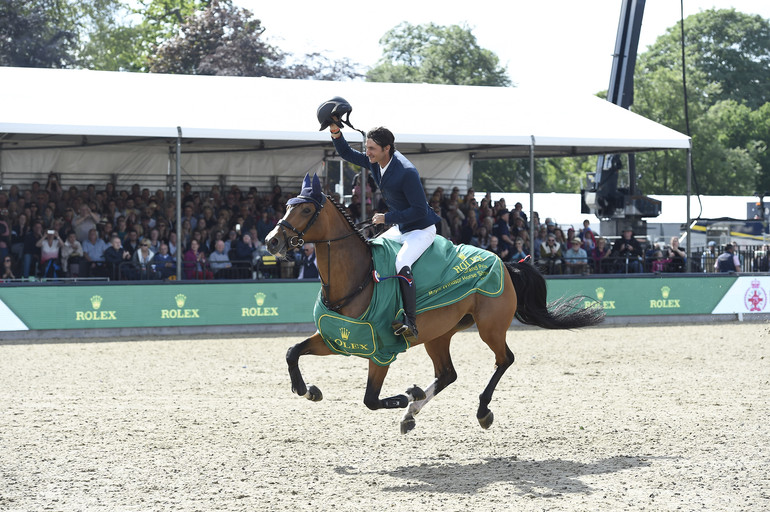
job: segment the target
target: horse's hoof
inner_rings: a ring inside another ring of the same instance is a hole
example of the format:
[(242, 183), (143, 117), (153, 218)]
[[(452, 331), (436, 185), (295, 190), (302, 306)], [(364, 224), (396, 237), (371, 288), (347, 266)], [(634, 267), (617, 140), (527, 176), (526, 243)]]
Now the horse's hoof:
[(414, 418), (410, 417), (411, 418), (406, 418), (401, 421), (400, 426), (400, 430), (401, 434), (405, 434), (415, 428), (416, 422)]
[(420, 401), (426, 399), (426, 395), (424, 391), (418, 386), (414, 385), (405, 392), (412, 397), (412, 401)]
[(494, 414), (490, 410), (487, 414), (482, 417), (478, 418), (479, 423), (481, 427), (485, 429), (489, 429), (491, 426), (493, 422), (494, 418)]
[(323, 395), (320, 389), (314, 385), (308, 386), (308, 390), (305, 396), (306, 396), (308, 400), (315, 402), (321, 401), (323, 399)]

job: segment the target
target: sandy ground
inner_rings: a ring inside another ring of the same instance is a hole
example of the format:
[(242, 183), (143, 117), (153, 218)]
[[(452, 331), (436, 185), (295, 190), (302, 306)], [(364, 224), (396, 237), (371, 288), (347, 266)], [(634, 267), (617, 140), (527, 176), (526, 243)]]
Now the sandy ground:
[[(688, 326), (606, 327), (580, 331), (510, 330), (509, 343), (518, 359), (499, 384), (492, 405), (496, 424), (482, 431), (475, 418), (477, 397), (493, 370), (492, 354), (472, 331), (456, 336), (452, 353), (460, 378), (419, 414), (416, 429), (405, 436), (399, 433), (400, 411), (370, 411), (362, 404), (367, 364), (363, 359), (338, 356), (300, 359), (305, 378), (324, 392), (324, 401), (315, 404), (291, 394), (284, 354), (301, 336), (180, 340), (151, 340), (0, 344), (0, 511), (231, 511), (420, 510), (424, 511), (583, 510), (770, 510), (770, 327), (765, 323), (730, 323)], [(384, 394), (399, 394), (414, 382), (427, 387), (433, 370), (422, 346), (399, 356), (386, 381)]]

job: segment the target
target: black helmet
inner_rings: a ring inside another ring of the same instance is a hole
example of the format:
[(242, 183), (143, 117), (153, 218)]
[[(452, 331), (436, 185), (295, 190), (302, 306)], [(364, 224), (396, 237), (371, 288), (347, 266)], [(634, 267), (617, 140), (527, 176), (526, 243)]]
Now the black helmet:
[[(352, 107), (343, 97), (335, 97), (322, 103), (318, 108), (317, 113), (318, 120), (321, 124), (320, 132), (333, 123), (342, 128), (343, 123), (345, 123), (352, 127), (352, 126), (348, 120), (349, 115), (352, 111)], [(333, 120), (331, 116), (336, 116), (338, 121)], [(343, 121), (342, 116), (346, 114), (348, 116)]]

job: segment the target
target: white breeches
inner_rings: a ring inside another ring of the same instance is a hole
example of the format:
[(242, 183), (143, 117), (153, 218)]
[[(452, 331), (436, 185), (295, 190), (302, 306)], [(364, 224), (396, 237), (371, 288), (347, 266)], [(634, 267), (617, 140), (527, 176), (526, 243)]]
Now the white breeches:
[(397, 273), (405, 266), (411, 267), (422, 254), (433, 242), (436, 236), (436, 229), (435, 224), (419, 230), (415, 230), (405, 233), (401, 233), (397, 225), (394, 225), (380, 236), (403, 244), (395, 259), (395, 272)]

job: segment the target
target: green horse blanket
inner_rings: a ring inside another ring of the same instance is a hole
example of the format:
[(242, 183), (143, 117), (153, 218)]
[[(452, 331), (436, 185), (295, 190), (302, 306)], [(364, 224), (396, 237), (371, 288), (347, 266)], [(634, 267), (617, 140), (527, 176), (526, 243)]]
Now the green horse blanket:
[[(454, 245), (444, 237), (437, 236), (432, 246), (423, 253), (412, 269), (415, 278), (418, 314), (455, 303), (473, 293), (479, 293), (493, 297), (501, 294), (504, 286), (504, 267), (502, 261), (494, 254), (474, 246), (464, 245)], [(320, 292), (314, 308), (314, 317), (317, 329), (330, 349), (337, 353), (367, 358), (381, 366), (387, 366), (395, 360), (398, 353), (406, 351), (410, 346), (404, 336), (393, 335), (392, 322), (400, 318), (403, 310), (400, 289), (396, 279), (386, 279), (375, 283), (371, 302), (367, 310), (358, 318), (350, 318), (327, 309), (322, 302)], [(385, 239), (374, 239), (370, 242), (375, 270), (382, 276), (391, 276), (394, 272), (396, 255), (401, 246), (396, 242)]]

